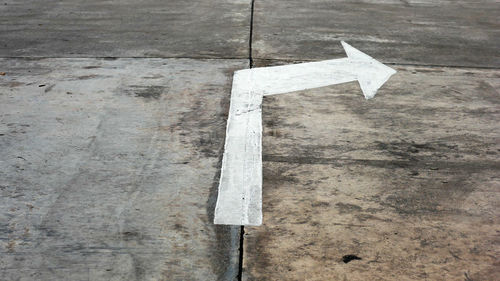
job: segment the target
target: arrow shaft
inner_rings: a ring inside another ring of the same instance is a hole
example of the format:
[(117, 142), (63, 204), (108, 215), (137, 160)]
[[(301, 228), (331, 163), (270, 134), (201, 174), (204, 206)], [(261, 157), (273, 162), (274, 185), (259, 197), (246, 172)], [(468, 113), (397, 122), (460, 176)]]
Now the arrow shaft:
[(248, 90), (265, 95), (279, 94), (308, 89), (355, 81), (360, 68), (359, 63), (354, 62), (345, 57), (341, 59), (337, 59), (318, 62), (313, 62), (280, 66), (257, 68), (242, 70), (235, 72), (241, 76), (240, 85), (244, 90)]
[(219, 186), (219, 191), (215, 213), (214, 223), (219, 224), (246, 225), (260, 225), (262, 221), (261, 201), (262, 195), (262, 153), (261, 149), (262, 137), (261, 113), (262, 95), (247, 88), (248, 84), (246, 73), (236, 72), (233, 78), (233, 85), (228, 119), (226, 131), (226, 137)]

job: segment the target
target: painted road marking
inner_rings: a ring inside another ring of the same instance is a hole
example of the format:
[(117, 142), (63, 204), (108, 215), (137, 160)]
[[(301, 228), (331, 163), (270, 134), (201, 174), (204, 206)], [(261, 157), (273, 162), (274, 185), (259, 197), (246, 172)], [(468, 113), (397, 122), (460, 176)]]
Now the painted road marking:
[(239, 70), (234, 73), (229, 114), (227, 124), (225, 145), (214, 220), (214, 224), (241, 225), (262, 225), (262, 127), (261, 108), (263, 96), (279, 94), (354, 81), (358, 81), (366, 99), (373, 98), (378, 90), (396, 71), (386, 66), (342, 41), (347, 58), (338, 59), (307, 63)]

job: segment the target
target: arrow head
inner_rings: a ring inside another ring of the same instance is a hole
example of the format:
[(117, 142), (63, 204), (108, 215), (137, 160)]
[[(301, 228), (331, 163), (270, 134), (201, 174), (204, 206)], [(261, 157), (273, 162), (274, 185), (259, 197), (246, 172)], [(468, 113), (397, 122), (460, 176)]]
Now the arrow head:
[(370, 99), (374, 97), (377, 91), (396, 71), (393, 69), (379, 62), (368, 55), (356, 49), (343, 41), (341, 41), (343, 47), (350, 61), (356, 68), (357, 78), (364, 95), (366, 99)]

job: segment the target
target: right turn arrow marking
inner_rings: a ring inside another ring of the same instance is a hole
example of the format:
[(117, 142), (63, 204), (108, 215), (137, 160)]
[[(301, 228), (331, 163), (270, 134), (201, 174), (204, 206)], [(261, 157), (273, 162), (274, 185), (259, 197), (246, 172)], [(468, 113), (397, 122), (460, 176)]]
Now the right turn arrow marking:
[(241, 225), (262, 225), (262, 135), (261, 114), (262, 96), (279, 94), (349, 82), (358, 81), (366, 99), (373, 98), (378, 90), (396, 71), (342, 41), (342, 43), (348, 57), (344, 58), (315, 62), (240, 70), (234, 73), (230, 109), (227, 124), (226, 137), (214, 223), (218, 224)]

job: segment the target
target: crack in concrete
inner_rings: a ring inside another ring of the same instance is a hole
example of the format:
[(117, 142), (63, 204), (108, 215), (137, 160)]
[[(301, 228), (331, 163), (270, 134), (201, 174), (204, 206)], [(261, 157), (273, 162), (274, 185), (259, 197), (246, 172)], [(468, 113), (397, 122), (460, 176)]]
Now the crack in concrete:
[[(250, 70), (253, 67), (252, 46), (253, 29), (254, 13), (255, 0), (251, 0), (250, 22), (249, 39), (249, 47), (248, 52), (249, 66)], [(240, 239), (239, 260), (239, 268), (237, 280), (240, 281), (242, 280), (244, 252), (244, 236), (245, 230), (243, 224), (240, 229)]]

